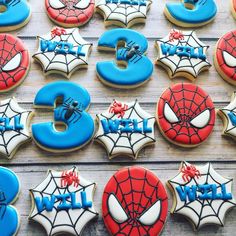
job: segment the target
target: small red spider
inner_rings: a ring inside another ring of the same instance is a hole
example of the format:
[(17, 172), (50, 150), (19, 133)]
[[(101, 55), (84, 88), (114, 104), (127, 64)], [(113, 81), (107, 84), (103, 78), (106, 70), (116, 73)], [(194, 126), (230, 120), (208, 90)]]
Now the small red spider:
[(123, 106), (121, 102), (114, 101), (114, 102), (111, 106), (109, 110), (110, 113), (113, 113), (117, 115), (119, 119), (120, 118), (123, 118), (125, 114), (125, 112), (128, 108), (128, 105), (124, 104), (123, 103)]
[(77, 173), (73, 171), (67, 172), (69, 171), (63, 171), (61, 178), (61, 187), (71, 186), (73, 183), (74, 187), (78, 187), (79, 185), (79, 180), (78, 173)]
[(55, 27), (51, 32), (51, 36), (54, 37), (64, 35), (66, 34), (66, 30), (62, 28), (58, 27)]
[(170, 42), (173, 42), (175, 40), (184, 40), (184, 36), (182, 32), (181, 31), (177, 31), (173, 29), (170, 33), (169, 38)]
[(199, 171), (200, 170), (197, 170), (195, 166), (191, 165), (189, 166), (183, 167), (181, 170), (182, 174), (183, 173), (182, 177), (185, 182), (189, 182), (192, 178), (197, 177), (198, 179), (201, 175)]

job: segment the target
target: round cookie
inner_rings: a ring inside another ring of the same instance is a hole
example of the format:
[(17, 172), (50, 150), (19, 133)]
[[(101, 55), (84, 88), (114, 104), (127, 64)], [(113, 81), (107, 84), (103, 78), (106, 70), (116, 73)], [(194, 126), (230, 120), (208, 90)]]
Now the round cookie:
[(111, 235), (136, 236), (156, 236), (160, 235), (166, 221), (168, 210), (168, 199), (166, 191), (162, 183), (154, 173), (141, 167), (130, 167), (128, 168), (124, 168), (116, 172), (111, 178), (105, 187), (102, 199), (102, 211), (104, 223)]
[(174, 24), (183, 27), (190, 27), (190, 28), (202, 26), (207, 24), (212, 21), (215, 17), (217, 12), (217, 8), (216, 4), (214, 0), (181, 0), (181, 2), (179, 3), (167, 3), (164, 10), (164, 13), (168, 20), (172, 22)]
[(16, 235), (20, 225), (20, 216), (16, 208), (12, 205), (17, 199), (20, 192), (20, 183), (18, 178), (14, 172), (7, 168), (3, 167), (0, 166), (0, 180), (1, 178), (0, 185), (0, 235), (3, 236), (12, 236)]
[(28, 0), (4, 0), (0, 1), (0, 32), (4, 32), (16, 30), (22, 27), (28, 23), (30, 19), (31, 14), (31, 10), (28, 4)]
[(92, 17), (94, 13), (95, 4), (95, 0), (45, 0), (45, 4), (47, 13), (50, 19), (55, 23), (61, 26), (66, 27), (71, 27), (69, 28), (77, 27), (81, 26), (87, 23)]
[(0, 93), (2, 92), (6, 92), (13, 89), (14, 88), (22, 83), (27, 75), (30, 67), (30, 59), (28, 50), (27, 50), (22, 41), (18, 38), (16, 38), (9, 34), (0, 34), (0, 49), (1, 53), (0, 68)]
[(62, 171), (57, 171), (49, 170), (46, 178), (36, 187), (30, 190), (32, 201), (32, 207), (29, 219), (37, 222), (44, 227), (48, 235), (56, 235), (60, 234), (67, 235), (73, 235), (77, 236), (82, 235), (83, 228), (92, 220), (97, 218), (98, 214), (95, 209), (93, 197), (96, 188), (96, 184), (85, 179), (81, 176), (76, 167), (72, 168), (73, 169)]
[(229, 83), (233, 85), (236, 85), (236, 74), (235, 70), (236, 66), (236, 32), (235, 30), (227, 33), (223, 36), (221, 37), (217, 43), (214, 58), (214, 64), (216, 69), (223, 79)]
[(211, 224), (220, 226), (224, 226), (225, 218), (227, 212), (232, 208), (236, 206), (236, 203), (232, 193), (233, 180), (231, 179), (225, 178), (216, 172), (210, 163), (200, 166), (196, 166), (186, 162), (183, 162), (180, 167), (179, 173), (172, 179), (168, 181), (168, 186), (172, 192), (174, 197), (172, 210), (171, 211), (172, 214), (182, 215), (188, 219), (193, 226), (194, 230), (198, 230), (202, 227)]
[(211, 64), (209, 62), (206, 57), (207, 50), (209, 47), (200, 41), (194, 31), (181, 31), (173, 29), (167, 36), (162, 39), (156, 40), (156, 47), (158, 51), (158, 56), (156, 64), (161, 66), (167, 71), (170, 78), (172, 79), (178, 77), (184, 77), (192, 81), (198, 77), (199, 73), (210, 68)]
[(155, 121), (155, 117), (149, 114), (142, 109), (137, 101), (128, 103), (114, 100), (108, 109), (108, 110), (98, 115), (97, 116), (98, 126), (99, 124), (98, 130), (95, 136), (95, 140), (103, 144), (107, 151), (108, 155), (110, 159), (116, 156), (129, 156), (136, 159), (140, 150), (144, 148), (145, 146), (153, 144), (155, 142), (154, 127)]
[(234, 18), (236, 19), (236, 0), (231, 0), (231, 11)]
[(115, 25), (120, 27), (129, 28), (136, 24), (143, 23), (145, 23), (147, 16), (147, 14), (149, 10), (153, 0), (116, 0), (98, 0), (96, 3), (96, 11), (105, 18), (104, 19), (105, 26)]
[(199, 87), (193, 84), (183, 83), (179, 83), (165, 90), (161, 96), (158, 103), (157, 110), (157, 119), (160, 130), (163, 135), (167, 140), (176, 145), (184, 147), (194, 147), (199, 145), (207, 139), (211, 133), (213, 129), (215, 122), (215, 110), (214, 105), (209, 95)]

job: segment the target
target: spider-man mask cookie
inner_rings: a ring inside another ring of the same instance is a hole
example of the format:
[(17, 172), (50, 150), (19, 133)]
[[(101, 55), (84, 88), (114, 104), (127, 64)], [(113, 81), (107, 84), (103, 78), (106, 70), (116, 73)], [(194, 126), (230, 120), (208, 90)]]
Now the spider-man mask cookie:
[(214, 60), (215, 66), (218, 72), (224, 80), (234, 85), (236, 85), (236, 31), (231, 31), (224, 35), (218, 42), (216, 48)]
[(83, 25), (87, 23), (92, 17), (94, 12), (94, 8), (95, 2), (94, 0), (45, 0), (45, 4), (47, 12), (48, 15), (51, 20), (57, 24), (64, 27), (78, 27)]
[(194, 230), (198, 230), (205, 225), (213, 224), (215, 225), (224, 226), (224, 222), (227, 211), (236, 205), (235, 199), (232, 194), (232, 186), (233, 180), (225, 178), (216, 172), (210, 163), (202, 166), (195, 166), (190, 164), (184, 161), (181, 165), (179, 172), (174, 178), (168, 181), (168, 185), (170, 189), (173, 193), (174, 199), (173, 207), (171, 212), (174, 214), (184, 215), (183, 216), (190, 220), (194, 228)]
[(26, 76), (27, 76), (30, 65), (30, 62), (28, 50), (25, 47), (22, 41), (18, 38), (16, 38), (9, 34), (0, 34), (0, 49), (1, 53), (0, 64), (0, 92), (5, 92), (10, 90), (20, 85), (23, 81)]
[(156, 236), (160, 235), (166, 220), (168, 209), (168, 202), (166, 190), (160, 180), (149, 170), (139, 167), (131, 167), (127, 168), (123, 168), (114, 174), (105, 187), (102, 200), (102, 210), (104, 222), (111, 235), (134, 236)]
[(97, 212), (95, 211), (93, 197), (96, 185), (96, 184), (89, 181), (83, 178), (75, 167), (69, 170), (60, 172), (51, 170), (49, 170), (46, 179), (35, 188), (30, 191), (33, 204), (30, 219), (43, 225), (48, 235), (57, 235), (63, 233), (77, 236), (80, 235), (84, 228), (90, 221), (98, 216)]
[(160, 130), (164, 136), (171, 142), (177, 145), (185, 147), (193, 147), (198, 145), (205, 141), (211, 133), (213, 129), (215, 122), (215, 110), (214, 105), (211, 99), (208, 94), (199, 87), (193, 84), (184, 83), (182, 84), (177, 84), (171, 87), (164, 91), (159, 100), (157, 110), (157, 119)]

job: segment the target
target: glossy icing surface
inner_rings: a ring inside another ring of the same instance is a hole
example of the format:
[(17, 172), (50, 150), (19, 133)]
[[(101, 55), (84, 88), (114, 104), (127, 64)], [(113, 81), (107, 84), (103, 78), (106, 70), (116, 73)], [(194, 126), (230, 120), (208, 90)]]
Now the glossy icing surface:
[(225, 216), (228, 210), (236, 205), (235, 200), (232, 194), (232, 185), (233, 179), (228, 179), (223, 177), (215, 171), (210, 163), (203, 166), (195, 166), (190, 164), (184, 161), (181, 165), (180, 170), (177, 176), (170, 180), (169, 179), (169, 184), (174, 195), (175, 199), (174, 207), (172, 213), (182, 215), (188, 218), (191, 222), (196, 230), (200, 228), (205, 225), (212, 224), (223, 226), (224, 224)]
[(206, 23), (213, 19), (215, 16), (217, 12), (217, 8), (216, 4), (214, 0), (185, 0), (180, 3), (167, 3), (166, 5), (166, 9), (171, 16), (171, 17), (180, 22), (194, 25), (195, 24), (199, 24)]
[(92, 18), (94, 11), (95, 6), (95, 1), (93, 0), (45, 0), (45, 4), (47, 12), (50, 18), (58, 24), (63, 26), (65, 25), (69, 27), (81, 26), (82, 25)]
[(42, 66), (45, 73), (61, 73), (69, 78), (75, 70), (80, 67), (88, 65), (88, 58), (90, 50), (92, 44), (84, 40), (79, 33), (79, 29), (75, 28), (71, 29), (66, 29), (55, 27), (47, 34), (43, 36), (38, 37), (39, 43), (39, 47), (37, 52), (32, 56), (38, 61), (39, 61)]
[(130, 27), (135, 24), (141, 21), (143, 22), (146, 19), (148, 10), (149, 9), (152, 2), (151, 0), (124, 0), (98, 0), (96, 4), (96, 6), (97, 10), (103, 14), (104, 18), (105, 24), (113, 24), (124, 27)]
[[(90, 104), (90, 96), (86, 89), (79, 85), (71, 82), (57, 81), (59, 82), (50, 83), (43, 87), (37, 94), (34, 101), (34, 105), (39, 108), (40, 107), (46, 107), (54, 109), (54, 117), (55, 123), (63, 123), (67, 126), (66, 130), (62, 131), (57, 131), (53, 122), (41, 123), (32, 125), (32, 134), (34, 139), (39, 146), (45, 149), (54, 151), (63, 152), (72, 150), (77, 149), (82, 146), (86, 144), (92, 137), (95, 129), (93, 120), (91, 116), (86, 112)], [(62, 104), (58, 106), (55, 106), (56, 102), (58, 98), (61, 98)]]
[(0, 167), (0, 179), (3, 181), (0, 181), (0, 220), (0, 235), (3, 236), (15, 235), (19, 226), (19, 216), (17, 210), (12, 206), (10, 205), (14, 203), (14, 202), (18, 196), (20, 189), (20, 184), (16, 174), (9, 169), (2, 167)]
[(11, 89), (21, 83), (27, 74), (28, 70), (30, 66), (29, 53), (27, 49), (25, 47), (22, 41), (18, 38), (16, 38), (9, 34), (0, 34), (0, 50), (2, 51), (0, 63), (0, 92), (4, 92)]
[(108, 156), (111, 158), (117, 155), (122, 155), (122, 154), (137, 158), (138, 153), (141, 149), (147, 145), (155, 142), (154, 127), (155, 121), (155, 117), (150, 115), (142, 109), (137, 101), (129, 103), (122, 102), (114, 100), (110, 106), (107, 111), (97, 115), (99, 127), (95, 137), (96, 140), (101, 142), (105, 147), (108, 153)]
[(49, 170), (46, 178), (34, 189), (30, 190), (33, 203), (30, 219), (40, 223), (45, 229), (48, 235), (53, 235), (65, 233), (78, 236), (80, 235), (84, 228), (90, 221), (98, 216), (98, 213), (95, 211), (93, 198), (96, 186), (96, 184), (83, 178), (75, 167), (65, 171), (57, 171)]
[(157, 114), (158, 123), (161, 130), (164, 136), (169, 140), (177, 145), (192, 146), (199, 145), (208, 138), (212, 131), (215, 123), (215, 110), (214, 105), (211, 99), (208, 94), (199, 87), (193, 84), (184, 83), (182, 84), (176, 84), (169, 88), (164, 91), (160, 98), (158, 103)]
[(124, 168), (116, 172), (111, 178), (105, 187), (102, 200), (102, 210), (104, 222), (111, 235), (136, 236), (143, 236), (147, 235), (152, 236), (159, 236), (165, 223), (168, 211), (168, 203), (167, 194), (164, 186), (154, 173), (146, 169), (139, 167), (130, 167), (128, 168)]
[(30, 8), (27, 2), (27, 0), (0, 0), (0, 5), (4, 5), (6, 7), (6, 11), (0, 14), (0, 29), (1, 27), (16, 26), (22, 24), (29, 18), (31, 13)]
[(170, 71), (171, 75), (171, 79), (179, 75), (185, 73), (191, 77), (196, 78), (202, 70), (210, 67), (211, 66), (209, 62), (206, 57), (206, 53), (209, 46), (206, 45), (200, 41), (194, 31), (180, 31), (173, 29), (167, 36), (162, 39), (156, 41), (158, 51), (158, 55), (157, 63), (162, 65)]
[(235, 71), (236, 65), (236, 31), (232, 31), (227, 33), (222, 37), (221, 37), (217, 44), (216, 54), (215, 55), (215, 59), (220, 69), (223, 73), (229, 80), (229, 83), (232, 79), (232, 82), (236, 82), (236, 75)]
[[(96, 66), (98, 76), (107, 83), (116, 86), (121, 87), (138, 86), (145, 82), (149, 79), (152, 74), (153, 70), (153, 65), (151, 61), (144, 55), (148, 47), (148, 43), (146, 38), (142, 35), (135, 31), (127, 29), (112, 29), (114, 30), (107, 31), (101, 36), (98, 43), (98, 47), (102, 50), (115, 50), (117, 63), (114, 61), (98, 62)], [(121, 68), (116, 65), (122, 62), (127, 64), (126, 68)], [(125, 42), (125, 47), (121, 47), (117, 48), (118, 42)]]

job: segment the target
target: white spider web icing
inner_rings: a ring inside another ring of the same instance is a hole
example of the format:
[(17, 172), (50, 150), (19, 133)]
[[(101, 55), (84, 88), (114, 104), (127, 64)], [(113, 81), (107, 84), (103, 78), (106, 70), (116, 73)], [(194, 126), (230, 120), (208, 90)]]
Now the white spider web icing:
[(203, 53), (206, 55), (207, 50), (209, 46), (206, 45), (199, 40), (195, 32), (193, 31), (182, 31), (184, 32), (180, 32), (184, 35), (184, 39), (179, 39), (171, 41), (170, 38), (170, 33), (165, 37), (162, 39), (156, 41), (156, 43), (158, 47), (159, 54), (159, 58), (157, 60), (169, 68), (172, 74), (171, 76), (173, 77), (179, 72), (186, 72), (190, 74), (196, 78), (201, 71), (202, 70), (207, 67), (209, 67), (212, 65), (207, 61), (209, 60), (204, 60), (197, 58), (190, 58), (185, 56), (181, 57), (175, 54), (176, 55), (165, 55), (162, 53), (161, 46), (164, 43), (171, 46), (188, 46), (192, 47), (196, 49), (199, 48), (203, 48)]
[(148, 119), (148, 124), (152, 129), (152, 133), (121, 133), (120, 129), (117, 133), (105, 133), (101, 124), (101, 119), (118, 119), (117, 115), (109, 112), (109, 109), (105, 112), (101, 114), (97, 115), (99, 122), (99, 126), (96, 136), (95, 134), (95, 139), (103, 143), (107, 150), (110, 157), (115, 156), (121, 154), (126, 154), (131, 156), (135, 158), (140, 150), (142, 148), (148, 144), (155, 142), (154, 130), (155, 118), (146, 112), (142, 109), (137, 101), (130, 103), (122, 103), (128, 106), (127, 110), (125, 110), (125, 114), (122, 119), (137, 119), (139, 125), (142, 123), (144, 119)]
[[(175, 177), (168, 182), (172, 186), (176, 199), (176, 205), (173, 213), (180, 214), (185, 216), (190, 219), (196, 229), (200, 228), (204, 225), (210, 224), (214, 224), (222, 226), (224, 225), (225, 216), (228, 210), (236, 205), (235, 199), (229, 200), (203, 200), (197, 199), (191, 203), (188, 199), (185, 202), (181, 200), (178, 193), (176, 189), (177, 186), (182, 186), (180, 187), (188, 186), (206, 184), (216, 184), (218, 190), (222, 184), (226, 184), (226, 189), (228, 193), (232, 193), (232, 184), (233, 180), (225, 178), (220, 175), (215, 171), (210, 163), (209, 163), (204, 166), (196, 166), (197, 170), (199, 170), (201, 175), (199, 178), (195, 177), (190, 179), (190, 181), (186, 182), (182, 179), (183, 174), (181, 172)], [(190, 164), (186, 162), (183, 162), (181, 168), (183, 167), (190, 166)], [(203, 192), (197, 191), (198, 194)]]
[[(95, 190), (96, 184), (88, 181), (83, 178), (79, 175), (79, 187), (72, 186), (61, 187), (61, 177), (63, 172), (57, 172), (50, 169), (46, 178), (44, 181), (31, 191), (33, 198), (40, 197), (49, 197), (53, 195), (57, 195), (71, 193), (71, 192), (76, 193), (76, 198), (80, 198), (80, 192), (85, 191), (87, 196), (87, 200), (92, 202), (93, 204), (91, 208), (84, 209), (82, 208), (80, 209), (58, 210), (57, 207), (60, 203), (61, 200), (56, 200), (53, 208), (52, 212), (47, 212), (45, 209), (39, 213), (35, 204), (31, 213), (30, 218), (31, 219), (38, 222), (43, 225), (49, 236), (64, 232), (65, 233), (69, 233), (73, 235), (79, 236), (81, 232), (88, 222), (97, 217), (98, 215), (94, 208), (93, 195)], [(75, 167), (67, 172), (78, 171)], [(70, 205), (71, 200), (65, 201)]]
[(42, 52), (39, 45), (38, 51), (32, 56), (37, 59), (42, 64), (45, 73), (52, 71), (59, 71), (69, 76), (77, 67), (82, 66), (88, 65), (88, 58), (90, 49), (92, 45), (92, 44), (84, 40), (81, 36), (78, 28), (73, 28), (75, 29), (66, 29), (66, 34), (63, 34), (59, 36), (56, 36), (52, 37), (51, 32), (46, 35), (38, 37), (39, 40), (48, 40), (54, 42), (54, 41), (59, 42), (67, 42), (73, 44), (75, 50), (77, 51), (79, 46), (83, 46), (81, 52), (85, 54), (85, 56), (80, 55), (64, 54), (66, 55), (53, 52)]

